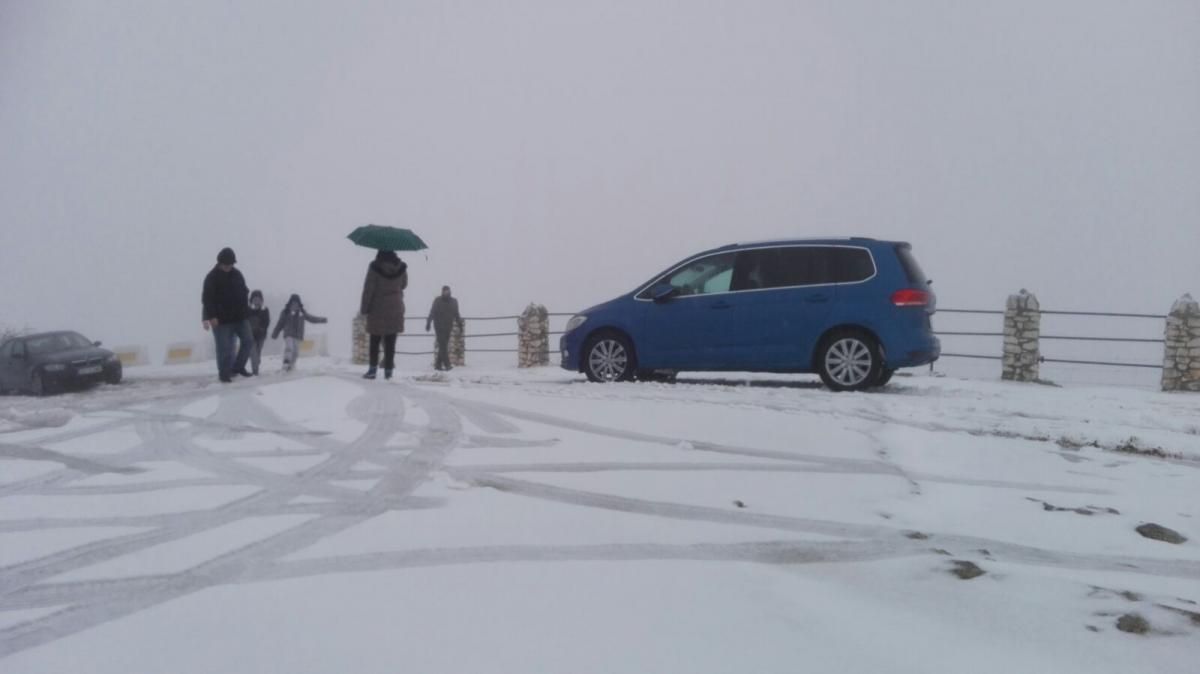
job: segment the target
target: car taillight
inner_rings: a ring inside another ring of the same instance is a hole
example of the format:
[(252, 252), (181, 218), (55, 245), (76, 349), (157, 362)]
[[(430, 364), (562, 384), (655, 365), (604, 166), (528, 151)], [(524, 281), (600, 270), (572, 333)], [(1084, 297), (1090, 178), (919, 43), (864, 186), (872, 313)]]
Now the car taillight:
[(891, 300), (894, 305), (900, 307), (926, 307), (930, 305), (931, 301), (931, 293), (923, 290), (909, 289), (901, 289), (892, 294)]

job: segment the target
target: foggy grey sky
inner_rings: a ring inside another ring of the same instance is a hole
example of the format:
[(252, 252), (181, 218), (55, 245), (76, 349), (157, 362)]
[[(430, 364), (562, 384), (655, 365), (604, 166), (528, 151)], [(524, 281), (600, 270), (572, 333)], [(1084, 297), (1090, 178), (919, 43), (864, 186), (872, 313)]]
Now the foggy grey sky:
[(411, 255), (410, 312), (422, 313), (441, 284), (454, 284), (467, 314), (517, 312), (532, 299), (571, 312), (628, 290), (682, 256), (712, 245), (772, 237), (852, 234), (910, 240), (946, 306), (998, 308), (1006, 293), (1028, 286), (1053, 308), (1164, 311), (1179, 293), (1200, 290), (1200, 4), (1191, 0), (834, 1), (424, 2), (0, 1), (0, 324), (78, 328), (110, 343), (160, 343), (198, 337), (200, 283), (222, 245), (234, 246), (250, 284), (276, 294), (296, 292), (344, 338), (370, 254), (343, 239), (354, 226), (371, 223), (411, 226), (432, 245), (429, 255)]

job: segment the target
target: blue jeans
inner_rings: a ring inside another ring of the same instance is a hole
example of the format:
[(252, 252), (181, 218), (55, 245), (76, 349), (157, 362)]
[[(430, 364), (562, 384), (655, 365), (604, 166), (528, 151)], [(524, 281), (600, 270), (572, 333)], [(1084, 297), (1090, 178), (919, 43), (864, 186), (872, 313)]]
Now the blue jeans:
[[(228, 324), (222, 323), (215, 327), (213, 331), (219, 376), (223, 379), (231, 378), (231, 375), (244, 369), (254, 346), (254, 340), (249, 322), (244, 320), (237, 323)], [(235, 340), (239, 342), (235, 357), (234, 344)]]

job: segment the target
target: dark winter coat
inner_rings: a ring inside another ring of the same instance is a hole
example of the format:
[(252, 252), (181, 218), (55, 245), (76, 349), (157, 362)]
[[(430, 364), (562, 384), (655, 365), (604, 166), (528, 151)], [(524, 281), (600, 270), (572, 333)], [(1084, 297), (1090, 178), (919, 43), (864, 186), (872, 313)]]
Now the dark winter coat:
[(372, 335), (390, 335), (404, 332), (404, 318), (405, 314), (404, 291), (408, 286), (407, 265), (398, 259), (371, 262), (364, 283), (360, 311), (367, 317), (367, 332)]
[(328, 322), (326, 318), (310, 315), (304, 308), (297, 295), (293, 295), (281, 314), (272, 335), (273, 339), (277, 339), (282, 331), (285, 338), (291, 338), (303, 341), (305, 334), (305, 323), (323, 324)]
[(244, 278), (240, 271), (235, 268), (228, 272), (223, 271), (218, 264), (209, 272), (204, 281), (202, 297), (203, 311), (203, 320), (207, 321), (215, 319), (221, 324), (236, 324), (246, 319), (249, 311), (248, 299), (249, 291)]
[(248, 312), (248, 318), (254, 338), (259, 341), (265, 340), (270, 329), (271, 319), (271, 314), (269, 308), (264, 307), (260, 309), (250, 308)]
[(438, 296), (433, 302), (427, 322), (426, 328), (427, 332), (432, 325), (438, 334), (450, 333), (455, 323), (461, 322), (457, 298)]

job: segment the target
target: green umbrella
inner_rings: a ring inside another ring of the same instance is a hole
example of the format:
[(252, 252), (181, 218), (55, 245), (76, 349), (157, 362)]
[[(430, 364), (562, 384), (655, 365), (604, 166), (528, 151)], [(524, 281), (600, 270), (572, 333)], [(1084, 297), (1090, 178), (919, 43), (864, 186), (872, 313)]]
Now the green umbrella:
[(367, 225), (356, 228), (348, 237), (353, 242), (357, 245), (378, 250), (393, 251), (416, 251), (429, 248), (424, 241), (416, 234), (410, 230), (387, 226)]

